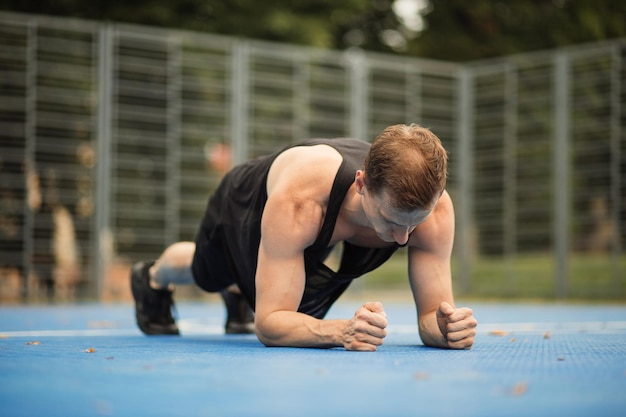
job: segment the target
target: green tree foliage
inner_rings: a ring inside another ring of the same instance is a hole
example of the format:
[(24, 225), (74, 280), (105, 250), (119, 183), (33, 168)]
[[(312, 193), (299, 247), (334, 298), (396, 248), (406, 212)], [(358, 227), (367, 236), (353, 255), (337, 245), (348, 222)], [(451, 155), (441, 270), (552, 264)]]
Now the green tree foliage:
[(356, 45), (367, 50), (399, 53), (442, 60), (465, 61), (626, 36), (626, 1), (609, 0), (414, 0), (419, 6), (413, 12), (425, 22), (424, 29), (418, 32), (404, 25), (393, 10), (394, 0), (243, 0), (139, 0), (128, 2), (109, 0), (0, 0), (0, 9), (28, 13), (65, 16), (167, 27), (326, 48), (342, 49)]
[(396, 29), (400, 24), (392, 9), (392, 0), (343, 0), (339, 2), (330, 0), (139, 0), (128, 2), (105, 0), (60, 0), (52, 1), (30, 0), (0, 0), (0, 9), (39, 14), (69, 16), (87, 19), (102, 20), (175, 28), (318, 47), (343, 49), (352, 46), (358, 46), (369, 50), (392, 51), (378, 36), (387, 29)]
[(475, 0), (432, 0), (428, 13), (424, 17), (426, 28), (421, 35), (409, 44), (408, 54), (438, 59), (461, 61), (485, 58), (621, 37), (626, 36), (626, 2), (610, 0)]

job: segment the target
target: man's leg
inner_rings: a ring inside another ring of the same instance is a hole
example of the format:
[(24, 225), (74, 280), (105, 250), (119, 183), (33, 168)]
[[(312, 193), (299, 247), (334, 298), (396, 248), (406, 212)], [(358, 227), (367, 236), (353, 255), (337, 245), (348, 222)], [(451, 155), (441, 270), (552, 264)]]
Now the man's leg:
[(150, 286), (154, 289), (166, 289), (173, 290), (173, 286), (178, 285), (188, 285), (194, 283), (191, 266), (195, 250), (195, 243), (191, 242), (178, 242), (169, 246), (155, 262), (149, 270), (150, 278)]
[[(186, 285), (195, 283), (191, 270), (191, 266), (196, 246), (194, 242), (178, 242), (168, 247), (156, 261), (147, 263), (139, 263), (134, 267), (131, 277), (132, 286), (136, 304), (137, 323), (142, 331), (147, 334), (180, 334), (171, 313), (173, 302), (172, 293), (176, 285)], [(224, 331), (229, 334), (239, 334), (254, 333), (254, 314), (235, 283), (220, 292), (227, 310), (227, 318)]]
[(254, 325), (254, 314), (250, 306), (241, 293), (239, 287), (235, 283), (220, 292), (227, 311), (227, 318), (225, 326), (225, 332), (228, 334), (251, 334), (255, 332)]
[(179, 242), (168, 247), (156, 261), (137, 263), (133, 268), (131, 274), (131, 287), (136, 306), (136, 317), (138, 326), (147, 335), (178, 335), (179, 331), (171, 312), (174, 303), (172, 295), (174, 285), (188, 284), (193, 283), (193, 277), (191, 273), (191, 264), (196, 245), (192, 242)]

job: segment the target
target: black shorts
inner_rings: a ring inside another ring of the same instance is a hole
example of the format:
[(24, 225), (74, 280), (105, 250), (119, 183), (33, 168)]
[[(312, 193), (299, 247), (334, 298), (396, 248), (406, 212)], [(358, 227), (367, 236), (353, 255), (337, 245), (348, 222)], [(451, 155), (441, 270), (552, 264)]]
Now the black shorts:
[(222, 290), (235, 283), (230, 269), (225, 251), (219, 241), (212, 241), (203, 236), (197, 239), (195, 251), (191, 267), (193, 276), (196, 283), (199, 287), (208, 292), (217, 292)]

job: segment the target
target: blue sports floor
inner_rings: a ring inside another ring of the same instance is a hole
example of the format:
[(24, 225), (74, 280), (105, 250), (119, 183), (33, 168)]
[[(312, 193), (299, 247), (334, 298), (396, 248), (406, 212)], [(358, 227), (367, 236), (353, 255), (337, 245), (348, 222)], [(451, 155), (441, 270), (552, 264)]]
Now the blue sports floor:
[[(385, 304), (390, 324), (385, 344), (375, 353), (348, 352), (341, 349), (324, 350), (263, 347), (254, 336), (225, 336), (222, 329), (224, 314), (221, 304), (196, 302), (177, 305), (182, 337), (144, 337), (135, 327), (132, 305), (0, 306), (0, 416), (129, 416), (133, 417), (150, 416), (448, 416), (626, 416), (626, 305), (586, 305), (461, 303), (472, 307), (480, 325), (474, 348), (463, 352), (425, 348), (417, 337), (414, 305), (398, 302)], [(350, 317), (359, 304), (340, 300), (328, 317)]]

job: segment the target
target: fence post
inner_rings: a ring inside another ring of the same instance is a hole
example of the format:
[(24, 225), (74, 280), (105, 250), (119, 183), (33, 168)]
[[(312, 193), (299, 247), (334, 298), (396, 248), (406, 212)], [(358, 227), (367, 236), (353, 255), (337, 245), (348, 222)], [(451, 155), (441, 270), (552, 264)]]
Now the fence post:
[(621, 121), (622, 107), (621, 103), (622, 87), (621, 79), (622, 67), (622, 62), (621, 47), (616, 43), (611, 50), (611, 59), (612, 63), (611, 70), (611, 102), (610, 106), (611, 110), (610, 116), (611, 120), (610, 134), (611, 164), (611, 187), (610, 191), (611, 195), (611, 217), (613, 224), (612, 255), (612, 289), (615, 295), (621, 295), (620, 279), (624, 279), (620, 273), (620, 259), (622, 251), (621, 233), (622, 227), (620, 214), (622, 210), (621, 197), (622, 182), (621, 169), (622, 154), (621, 143)]
[(556, 297), (561, 298), (567, 297), (569, 237), (570, 209), (569, 205), (571, 192), (570, 187), (570, 151), (569, 147), (570, 131), (570, 98), (569, 57), (563, 52), (557, 52), (554, 58), (553, 80), (554, 86), (553, 107), (554, 105), (553, 122), (554, 131), (553, 172), (554, 211), (553, 236), (556, 261), (555, 275), (556, 281)]
[(350, 137), (357, 138), (363, 140), (370, 140), (368, 128), (368, 64), (366, 54), (360, 49), (354, 48), (346, 51), (346, 61), (348, 64), (348, 73), (350, 84), (350, 120), (349, 133)]
[(407, 63), (405, 66), (405, 78), (406, 82), (405, 99), (407, 104), (405, 109), (404, 116), (405, 123), (417, 123), (421, 125), (423, 124), (422, 117), (423, 119), (423, 92), (422, 85), (423, 78), (421, 73), (419, 72), (419, 68), (415, 70), (415, 66)]
[(166, 143), (167, 149), (166, 162), (167, 166), (166, 191), (166, 203), (165, 240), (164, 244), (167, 246), (180, 239), (181, 160), (181, 114), (182, 110), (181, 95), (181, 87), (182, 43), (179, 37), (171, 34), (167, 42), (168, 47), (167, 60), (167, 133)]
[(515, 273), (515, 261), (518, 250), (517, 245), (518, 237), (517, 216), (517, 174), (518, 168), (517, 164), (518, 142), (518, 70), (514, 64), (508, 63), (505, 67), (504, 72), (505, 76), (504, 131), (504, 189), (503, 196), (504, 218), (504, 248), (503, 253), (506, 259), (507, 266), (506, 268), (508, 285), (509, 289), (513, 288)]
[(250, 72), (249, 71), (249, 44), (242, 40), (233, 43), (231, 67), (232, 73), (231, 84), (230, 88), (231, 92), (230, 120), (231, 130), (232, 163), (235, 165), (245, 162), (248, 158), (249, 146), (248, 118), (249, 114), (248, 105)]
[(473, 231), (473, 221), (472, 217), (473, 203), (473, 154), (474, 132), (474, 93), (473, 74), (469, 68), (461, 68), (458, 73), (457, 86), (457, 104), (456, 108), (457, 120), (456, 126), (457, 146), (457, 153), (455, 157), (457, 162), (458, 193), (459, 197), (455, 204), (457, 208), (457, 223), (459, 250), (459, 266), (458, 270), (461, 292), (466, 293), (470, 287), (472, 254), (474, 242), (472, 237)]
[(294, 133), (292, 141), (298, 141), (309, 137), (311, 118), (310, 112), (308, 107), (311, 100), (311, 69), (312, 63), (310, 55), (307, 58), (297, 55), (293, 58), (296, 74), (293, 80), (294, 102)]
[(97, 86), (98, 105), (97, 122), (97, 136), (96, 140), (98, 160), (97, 165), (95, 203), (95, 239), (93, 240), (95, 265), (95, 274), (97, 281), (97, 296), (101, 297), (104, 293), (107, 267), (112, 260), (113, 242), (110, 226), (110, 215), (112, 202), (110, 193), (111, 187), (111, 144), (112, 112), (114, 53), (113, 39), (114, 27), (110, 24), (105, 23), (100, 26), (99, 35)]
[(25, 83), (26, 87), (25, 108), (25, 143), (24, 156), (25, 166), (24, 187), (27, 192), (23, 207), (24, 213), (24, 223), (22, 233), (24, 248), (22, 257), (23, 269), (22, 285), (23, 291), (22, 298), (27, 299), (32, 289), (29, 286), (29, 277), (33, 269), (34, 239), (33, 233), (34, 225), (34, 210), (29, 201), (32, 194), (35, 190), (31, 189), (30, 179), (37, 175), (35, 163), (37, 106), (37, 43), (37, 20), (33, 18), (28, 20), (27, 28), (26, 61)]

